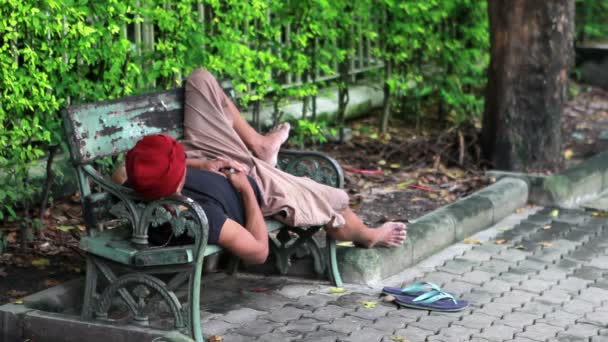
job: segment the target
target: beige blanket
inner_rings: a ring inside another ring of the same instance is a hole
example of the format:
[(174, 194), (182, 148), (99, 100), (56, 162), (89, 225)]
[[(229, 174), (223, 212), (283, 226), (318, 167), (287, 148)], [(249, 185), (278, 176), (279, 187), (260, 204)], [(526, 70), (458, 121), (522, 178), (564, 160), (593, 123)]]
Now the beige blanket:
[(232, 126), (233, 120), (232, 113), (227, 106), (229, 99), (214, 77), (205, 69), (198, 69), (189, 76), (185, 88), (184, 138), (182, 142), (189, 158), (211, 158), (221, 156), (235, 160), (248, 166), (252, 177), (256, 180), (261, 190), (264, 202), (261, 206), (264, 216), (271, 216), (291, 226), (309, 226), (328, 225), (332, 227), (340, 227), (346, 222), (340, 213), (348, 206), (348, 195), (342, 190), (320, 184), (308, 178), (292, 176), (253, 156)]

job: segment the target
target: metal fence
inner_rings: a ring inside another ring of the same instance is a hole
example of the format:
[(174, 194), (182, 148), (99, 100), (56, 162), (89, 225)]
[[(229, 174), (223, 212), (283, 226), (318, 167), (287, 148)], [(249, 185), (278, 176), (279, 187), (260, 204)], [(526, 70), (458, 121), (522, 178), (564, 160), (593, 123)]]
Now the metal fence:
[[(355, 54), (350, 60), (350, 64), (348, 72), (354, 82), (356, 75), (370, 70), (382, 68), (384, 64), (381, 58), (376, 57), (373, 53), (374, 49), (378, 47), (378, 43), (359, 33), (352, 32), (359, 35), (358, 43), (355, 47)], [(122, 28), (124, 37), (133, 42), (134, 47), (140, 55), (144, 51), (153, 51), (155, 47), (155, 30), (154, 23), (144, 18), (137, 16), (135, 20), (130, 25), (124, 24)], [(333, 66), (333, 72), (327, 74), (315, 67), (314, 74), (309, 80), (304, 80), (304, 75), (297, 73), (287, 73), (282, 77), (276, 79), (284, 88), (295, 87), (311, 81), (318, 82), (340, 78), (337, 61)], [(210, 7), (199, 2), (196, 9), (198, 11), (200, 23), (204, 28), (206, 22), (210, 22), (214, 17)], [(282, 33), (279, 39), (279, 44), (286, 45), (290, 44), (291, 25), (287, 25), (282, 28)], [(272, 20), (269, 12), (267, 20)], [(209, 34), (215, 34), (212, 30)], [(314, 43), (318, 43), (317, 37)]]

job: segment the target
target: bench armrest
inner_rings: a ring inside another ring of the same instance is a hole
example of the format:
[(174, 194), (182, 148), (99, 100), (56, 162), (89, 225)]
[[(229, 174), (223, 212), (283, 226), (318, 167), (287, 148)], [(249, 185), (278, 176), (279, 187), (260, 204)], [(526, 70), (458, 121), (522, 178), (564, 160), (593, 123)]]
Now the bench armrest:
[(202, 259), (204, 255), (204, 251), (207, 246), (209, 227), (207, 218), (204, 211), (199, 204), (190, 198), (185, 196), (176, 194), (165, 198), (146, 203), (145, 208), (141, 213), (139, 224), (135, 226), (131, 240), (134, 244), (146, 245), (148, 240), (148, 231), (151, 226), (157, 226), (165, 223), (169, 223), (175, 237), (186, 233), (194, 239), (194, 260)]
[(281, 149), (279, 153), (277, 167), (286, 172), (298, 176), (303, 176), (308, 177), (320, 183), (338, 188), (344, 187), (344, 174), (342, 168), (336, 160), (321, 152), (313, 151), (304, 151)]
[[(105, 178), (93, 167), (89, 165), (82, 165), (81, 170), (86, 176), (94, 181), (101, 190), (84, 197), (82, 201), (89, 235), (93, 236), (98, 220), (106, 218), (110, 213), (129, 220), (132, 228), (131, 243), (144, 247), (148, 244), (148, 231), (151, 226), (159, 226), (165, 223), (169, 223), (175, 236), (185, 233), (194, 238), (194, 260), (203, 255), (207, 242), (209, 226), (204, 210), (193, 200), (183, 195), (175, 195), (157, 200), (150, 201), (138, 196), (134, 190), (115, 183)], [(112, 209), (108, 202), (116, 202)], [(117, 206), (122, 207), (117, 212), (113, 211)]]

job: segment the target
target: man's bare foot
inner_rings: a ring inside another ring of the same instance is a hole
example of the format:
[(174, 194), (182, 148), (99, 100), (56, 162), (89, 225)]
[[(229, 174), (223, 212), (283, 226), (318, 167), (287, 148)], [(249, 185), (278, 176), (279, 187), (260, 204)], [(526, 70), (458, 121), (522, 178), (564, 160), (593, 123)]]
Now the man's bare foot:
[(406, 229), (406, 225), (401, 222), (386, 222), (381, 226), (373, 230), (376, 236), (368, 247), (382, 246), (385, 247), (397, 247), (403, 244), (406, 239), (407, 234)]
[(289, 123), (282, 123), (272, 129), (269, 133), (264, 136), (264, 143), (260, 146), (256, 152), (256, 156), (274, 166), (276, 165), (277, 161), (278, 153), (281, 146), (289, 137), (290, 125)]

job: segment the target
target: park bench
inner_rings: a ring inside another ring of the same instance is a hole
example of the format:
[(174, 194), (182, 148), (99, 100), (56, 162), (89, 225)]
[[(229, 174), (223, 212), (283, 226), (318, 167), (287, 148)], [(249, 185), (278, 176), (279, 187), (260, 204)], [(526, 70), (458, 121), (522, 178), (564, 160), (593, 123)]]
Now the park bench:
[[(208, 226), (205, 214), (201, 207), (191, 199), (177, 195), (153, 201), (144, 200), (129, 188), (113, 183), (107, 175), (102, 174), (99, 161), (125, 152), (144, 136), (149, 134), (164, 133), (179, 139), (183, 134), (183, 88), (171, 90), (114, 100), (68, 107), (63, 114), (63, 121), (72, 161), (77, 173), (87, 234), (81, 240), (79, 246), (86, 254), (86, 278), (81, 316), (85, 320), (100, 319), (113, 321), (112, 313), (120, 304), (131, 322), (145, 325), (149, 323), (147, 303), (164, 301), (172, 317), (172, 328), (183, 332), (202, 342), (199, 307), (203, 258), (223, 251), (220, 246), (207, 243)], [(295, 253), (304, 251), (312, 255), (316, 273), (327, 274), (335, 286), (342, 286), (336, 259), (336, 242), (327, 236), (324, 248), (313, 236), (321, 227), (291, 227), (268, 218), (270, 251), (281, 274), (285, 274), (290, 266), (290, 259)], [(322, 183), (337, 187), (343, 187), (343, 172), (338, 163), (322, 153), (281, 150), (277, 167), (298, 176), (306, 176)], [(154, 244), (150, 238), (160, 231), (169, 232), (169, 241), (189, 235), (186, 244)], [(176, 294), (178, 287), (188, 283), (187, 299), (181, 301)], [(228, 272), (235, 272), (239, 261), (233, 255)]]

